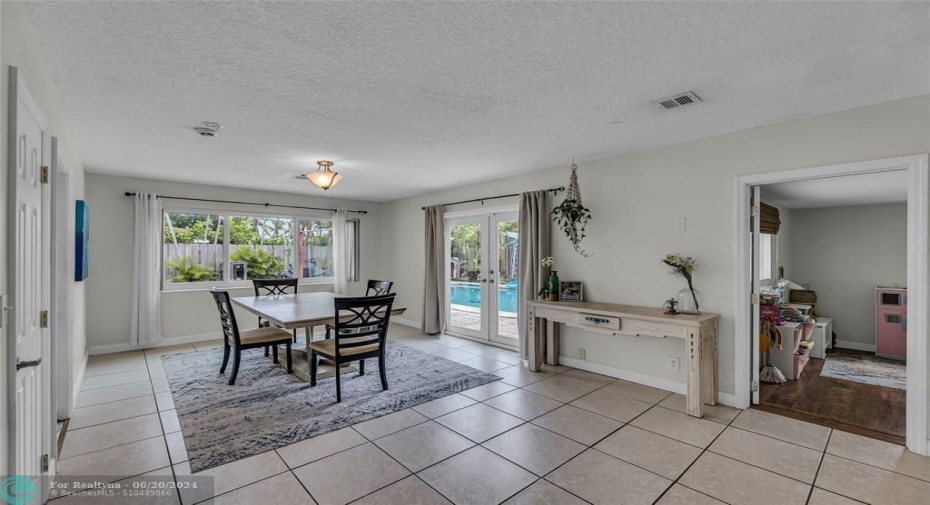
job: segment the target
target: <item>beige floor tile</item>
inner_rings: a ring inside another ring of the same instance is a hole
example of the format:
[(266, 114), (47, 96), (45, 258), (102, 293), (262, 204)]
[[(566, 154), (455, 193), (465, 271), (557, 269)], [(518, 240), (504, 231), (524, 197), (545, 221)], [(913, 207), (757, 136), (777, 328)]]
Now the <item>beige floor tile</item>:
[(671, 481), (630, 464), (594, 450), (590, 449), (547, 476), (547, 480), (594, 504), (615, 505), (621, 503), (625, 505), (651, 505), (671, 485)]
[(411, 409), (406, 409), (390, 414), (354, 425), (351, 427), (370, 440), (374, 440), (420, 423), (427, 421), (427, 417)]
[(438, 356), (457, 362), (462, 362), (467, 360), (474, 359), (476, 355), (468, 352), (443, 346), (440, 346), (430, 352)]
[(97, 476), (110, 482), (117, 481), (129, 476), (137, 475), (168, 466), (170, 462), (163, 437), (155, 437), (77, 456), (59, 461), (57, 466), (58, 474), (62, 476), (75, 475), (90, 475)]
[(144, 353), (147, 360), (151, 362), (156, 361), (162, 356), (171, 354), (187, 352), (192, 352), (196, 350), (192, 344), (178, 344), (176, 345), (171, 345), (145, 349)]
[(435, 419), (435, 421), (451, 429), (477, 443), (481, 443), (523, 423), (521, 419), (482, 404), (476, 404)]
[[(213, 481), (212, 493), (214, 497), (288, 471), (287, 467), (274, 450), (259, 454), (198, 472), (192, 475), (189, 462), (183, 462), (173, 466), (178, 482), (181, 486), (191, 478), (212, 477)], [(208, 489), (200, 487), (181, 488), (182, 503), (197, 503), (211, 497)]]
[[(176, 483), (170, 466), (157, 470), (118, 481), (121, 489), (140, 489), (140, 485), (145, 485), (148, 490), (158, 486), (163, 486), (160, 492), (147, 495), (131, 496), (132, 505), (180, 505), (180, 498), (176, 489), (168, 488)], [(55, 494), (49, 503), (53, 505), (117, 505), (126, 503), (128, 498), (118, 495), (102, 497), (94, 494), (94, 490), (88, 490), (84, 493), (78, 492), (70, 494), (73, 487), (69, 485), (64, 497), (58, 498)]]
[[(717, 405), (703, 405), (704, 413), (703, 419), (705, 419), (725, 424), (729, 424), (740, 413), (739, 409), (719, 404)], [(676, 393), (669, 396), (657, 405), (680, 412), (686, 413), (686, 396)]]
[(531, 384), (522, 388), (528, 391), (548, 397), (561, 402), (570, 402), (594, 390), (595, 388), (564, 379), (558, 375)]
[(437, 354), (450, 348), (439, 344), (426, 341), (425, 340), (417, 338), (402, 342), (403, 344), (431, 354)]
[(263, 503), (279, 505), (303, 505), (316, 503), (290, 471), (269, 478), (216, 497), (213, 502), (214, 505), (253, 505), (259, 503)]
[(459, 348), (472, 343), (471, 341), (464, 339), (448, 335), (441, 334), (439, 335), (420, 335), (419, 338), (425, 341), (442, 345), (451, 348)]
[(532, 423), (586, 445), (591, 446), (621, 427), (622, 423), (614, 420), (570, 405), (566, 405), (532, 421)]
[(631, 424), (640, 428), (684, 442), (701, 448), (705, 448), (727, 427), (722, 424), (694, 417), (683, 413), (670, 410), (660, 407), (655, 407), (633, 420)]
[(631, 426), (628, 424), (593, 447), (598, 450), (672, 480), (677, 479), (702, 452), (699, 448)]
[(79, 408), (149, 395), (153, 394), (151, 382), (148, 381), (144, 382), (138, 382), (84, 391), (81, 391), (78, 395), (75, 407)]
[(476, 401), (461, 394), (456, 393), (412, 407), (413, 409), (429, 418), (435, 418), (477, 403)]
[(817, 487), (854, 499), (869, 503), (892, 505), (912, 505), (926, 502), (930, 496), (930, 483), (861, 463), (828, 454), (825, 456), (815, 483)]
[(652, 407), (652, 404), (619, 395), (602, 390), (596, 390), (572, 402), (571, 405), (623, 422), (628, 422)]
[(812, 485), (822, 458), (821, 452), (735, 428), (729, 426), (715, 441), (707, 450), (768, 470)]
[(277, 449), (278, 453), (290, 468), (295, 468), (356, 446), (361, 445), (367, 442), (366, 438), (352, 428), (349, 427), (303, 440)]
[(155, 366), (149, 365), (149, 374), (152, 379), (166, 378), (166, 369), (162, 366)]
[(504, 505), (585, 505), (587, 502), (552, 484), (545, 480), (541, 479), (536, 482), (513, 497), (502, 504)]
[(461, 364), (487, 372), (493, 372), (511, 366), (511, 364), (506, 363), (489, 358), (478, 356), (474, 358), (461, 361)]
[(829, 442), (826, 452), (842, 457), (927, 481), (930, 481), (930, 458), (908, 451), (905, 447), (845, 432), (834, 430)]
[(354, 502), (353, 505), (388, 505), (392, 504), (411, 505), (451, 505), (451, 503), (417, 477), (411, 476), (406, 478), (379, 490)]
[[(680, 485), (681, 484), (675, 484), (663, 495), (656, 505), (725, 505), (723, 502)], [(761, 500), (754, 503), (761, 505)]]
[(344, 504), (369, 494), (379, 489), (402, 479), (411, 474), (406, 469), (372, 444), (366, 443), (298, 468), (294, 470), (294, 473), (320, 505), (329, 505)]
[(586, 446), (552, 432), (531, 424), (524, 424), (482, 444), (486, 448), (521, 466), (540, 476), (545, 475), (586, 449)]
[(831, 430), (828, 428), (797, 420), (753, 409), (749, 409), (741, 412), (730, 425), (760, 434), (820, 451), (825, 450)]
[(154, 396), (150, 395), (81, 408), (75, 408), (69, 424), (69, 430), (75, 430), (119, 420), (157, 412)]
[(679, 480), (681, 484), (730, 504), (753, 504), (760, 503), (760, 498), (764, 498), (765, 503), (784, 505), (802, 505), (806, 503), (811, 486), (735, 460), (712, 453), (705, 452)]
[(495, 381), (481, 386), (462, 391), (461, 394), (480, 402), (484, 401), (516, 389), (515, 387), (499, 381)]
[(580, 383), (591, 387), (598, 388), (602, 387), (616, 381), (617, 379), (603, 375), (582, 370), (576, 369), (571, 369), (560, 374), (560, 378)]
[(603, 390), (609, 392), (650, 403), (655, 404), (661, 401), (671, 394), (671, 392), (648, 386), (622, 380), (618, 380), (602, 388)]
[(146, 362), (140, 350), (135, 352), (93, 356), (89, 357), (87, 366), (85, 372), (85, 378), (108, 374), (117, 373), (135, 370), (142, 370), (146, 369)]
[(503, 411), (527, 421), (531, 420), (559, 407), (564, 404), (555, 400), (520, 389), (518, 389), (484, 401), (485, 404)]
[(519, 365), (499, 369), (492, 373), (502, 378), (502, 382), (510, 384), (517, 387), (523, 387), (551, 376), (553, 374), (546, 372), (532, 372)]
[(158, 393), (170, 392), (170, 385), (167, 378), (160, 378), (152, 380), (153, 392), (157, 394)]
[(176, 432), (165, 435), (166, 444), (172, 464), (177, 464), (188, 460), (189, 457), (183, 435), (181, 432)]
[(157, 406), (159, 411), (174, 410), (175, 406), (172, 394), (169, 392), (163, 392), (161, 393), (156, 393), (155, 396)]
[(831, 492), (820, 489), (815, 487), (812, 492), (807, 505), (859, 505), (863, 503)]
[(376, 440), (375, 444), (412, 472), (417, 472), (431, 465), (465, 450), (475, 445), (472, 441), (433, 421), (423, 423)]
[(144, 368), (132, 370), (88, 377), (83, 378), (80, 387), (81, 391), (97, 389), (115, 386), (137, 382), (143, 382), (150, 381), (148, 370)]
[(162, 427), (157, 414), (149, 414), (144, 416), (140, 416), (75, 430), (68, 430), (60, 456), (61, 460), (79, 455), (128, 443), (142, 440), (162, 435)]
[(428, 484), (457, 505), (484, 505), (501, 502), (532, 483), (536, 478), (533, 474), (482, 447), (475, 447), (420, 472), (418, 476)]
[(166, 434), (181, 431), (180, 422), (176, 410), (166, 410), (158, 413), (161, 419), (163, 431)]

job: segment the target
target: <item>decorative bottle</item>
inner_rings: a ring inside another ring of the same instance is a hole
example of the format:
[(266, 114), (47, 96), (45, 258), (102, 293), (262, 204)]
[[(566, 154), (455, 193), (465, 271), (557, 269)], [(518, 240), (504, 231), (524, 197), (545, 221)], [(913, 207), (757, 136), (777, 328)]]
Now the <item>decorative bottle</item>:
[(552, 270), (550, 275), (549, 282), (549, 301), (559, 301), (559, 287), (560, 281), (557, 272), (558, 271)]

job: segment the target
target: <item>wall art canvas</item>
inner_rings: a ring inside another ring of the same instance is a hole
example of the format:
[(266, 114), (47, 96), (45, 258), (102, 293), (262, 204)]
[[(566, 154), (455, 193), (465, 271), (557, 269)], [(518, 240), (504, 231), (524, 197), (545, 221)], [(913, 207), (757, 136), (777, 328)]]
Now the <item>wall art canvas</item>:
[(89, 242), (89, 210), (85, 201), (81, 200), (76, 200), (75, 255), (75, 281), (79, 282), (85, 280), (89, 274), (88, 264)]

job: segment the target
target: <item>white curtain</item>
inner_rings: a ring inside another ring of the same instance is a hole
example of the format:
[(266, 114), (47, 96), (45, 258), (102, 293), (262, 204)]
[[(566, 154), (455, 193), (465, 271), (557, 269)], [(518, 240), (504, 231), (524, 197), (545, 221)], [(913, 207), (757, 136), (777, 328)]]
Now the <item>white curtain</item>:
[(160, 265), (162, 238), (163, 209), (161, 201), (153, 194), (139, 192), (135, 196), (135, 218), (134, 241), (132, 306), (131, 319), (131, 342), (139, 346), (158, 342), (162, 339), (161, 324), (160, 295), (161, 290)]
[[(529, 341), (540, 341), (537, 335), (530, 335), (525, 302), (535, 299), (540, 289), (547, 284), (547, 269), (541, 266), (540, 260), (550, 255), (550, 224), (547, 203), (547, 191), (535, 191), (522, 193), (520, 197), (519, 218), (520, 243), (519, 252), (519, 272), (518, 313), (519, 347), (521, 358), (527, 360), (527, 346)], [(537, 326), (537, 334), (541, 329)]]
[(347, 231), (347, 211), (344, 209), (339, 209), (334, 212), (333, 227), (334, 287), (334, 293), (343, 295), (348, 294), (349, 260), (349, 243)]
[(424, 332), (431, 335), (440, 333), (444, 330), (445, 300), (445, 239), (444, 228), (443, 209), (441, 205), (425, 208), (425, 267), (424, 304), (421, 324)]

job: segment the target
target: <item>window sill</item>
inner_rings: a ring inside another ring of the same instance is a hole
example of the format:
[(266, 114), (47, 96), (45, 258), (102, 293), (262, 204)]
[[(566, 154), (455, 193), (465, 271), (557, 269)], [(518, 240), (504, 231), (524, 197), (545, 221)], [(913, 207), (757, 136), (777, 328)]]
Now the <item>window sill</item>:
[[(161, 294), (184, 292), (193, 292), (208, 291), (214, 288), (227, 290), (246, 289), (251, 290), (253, 286), (250, 280), (246, 282), (223, 282), (209, 283), (209, 282), (194, 284), (173, 284), (163, 287)], [(297, 286), (334, 285), (334, 278), (321, 278), (319, 279), (300, 279)]]

